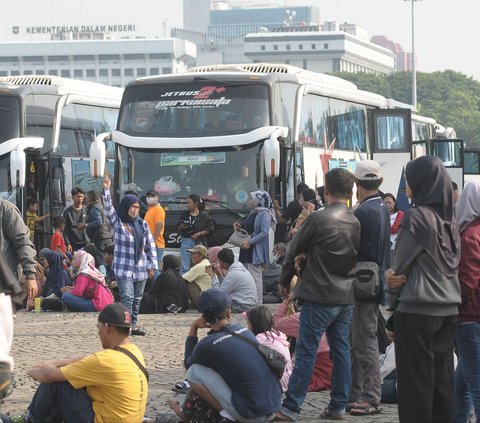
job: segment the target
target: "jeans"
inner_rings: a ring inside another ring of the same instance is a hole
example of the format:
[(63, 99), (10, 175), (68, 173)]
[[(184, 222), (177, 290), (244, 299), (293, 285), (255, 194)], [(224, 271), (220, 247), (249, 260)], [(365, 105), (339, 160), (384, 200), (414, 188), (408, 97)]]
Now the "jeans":
[(28, 408), (27, 415), (32, 423), (43, 423), (58, 422), (62, 421), (66, 423), (94, 423), (94, 414), (91, 400), (86, 393), (85, 389), (75, 389), (67, 382), (53, 382), (55, 383), (40, 384), (37, 389)]
[(186, 250), (188, 249), (192, 249), (195, 245), (195, 241), (190, 238), (182, 238), (181, 243), (181, 252), (180, 250), (181, 257), (181, 261), (180, 272), (182, 275), (187, 272), (190, 269), (191, 265), (191, 253)]
[(198, 384), (199, 385), (203, 385), (210, 393), (221, 405), (223, 409), (229, 412), (236, 421), (243, 422), (265, 422), (267, 417), (268, 416), (253, 419), (249, 419), (241, 416), (235, 408), (233, 407), (231, 398), (232, 396), (232, 391), (221, 376), (211, 368), (198, 364), (194, 364), (188, 370), (186, 378), (192, 385)]
[(77, 296), (67, 292), (62, 295), (62, 301), (71, 311), (84, 312), (90, 312), (97, 311), (93, 304), (92, 300)]
[(301, 306), (299, 334), (296, 345), (296, 357), (295, 366), (291, 375), (287, 392), (281, 410), (283, 414), (295, 420), (298, 418), (301, 406), (304, 402), (316, 359), (318, 346), (323, 334), (325, 331), (330, 348), (330, 356), (333, 362), (332, 386), (328, 408), (331, 414), (338, 415), (344, 415), (351, 388), (351, 366), (349, 336), (353, 305), (329, 305), (306, 301)]
[(135, 281), (117, 278), (117, 283), (119, 290), (121, 298), (121, 303), (130, 311), (132, 320), (131, 325), (134, 328), (137, 322), (140, 305), (144, 290), (146, 282), (146, 280)]
[(456, 334), (456, 342), (458, 358), (458, 364), (455, 373), (455, 393), (457, 410), (456, 413), (456, 423), (467, 423), (472, 406), (475, 409), (476, 421), (480, 422), (480, 323), (476, 322), (462, 324), (457, 327)]

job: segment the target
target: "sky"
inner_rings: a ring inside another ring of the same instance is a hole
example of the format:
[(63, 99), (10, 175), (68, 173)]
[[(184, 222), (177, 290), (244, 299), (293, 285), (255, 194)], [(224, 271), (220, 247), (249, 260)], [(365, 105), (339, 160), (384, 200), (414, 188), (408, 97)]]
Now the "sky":
[[(0, 41), (42, 40), (38, 34), (25, 34), (26, 27), (33, 26), (68, 25), (135, 25), (135, 35), (167, 37), (171, 28), (183, 26), (182, 0), (143, 0), (138, 3), (124, 0), (17, 0), (14, 7), (4, 7), (0, 16)], [(422, 0), (415, 2), (415, 47), (418, 71), (427, 72), (448, 69), (459, 71), (480, 81), (480, 58), (476, 46), (480, 40), (480, 30), (478, 24), (480, 13), (480, 2), (473, 0)], [(411, 21), (412, 6), (410, 0), (249, 0), (250, 4), (266, 4), (284, 7), (315, 5), (320, 9), (320, 21), (334, 21), (354, 23), (368, 29), (369, 36), (384, 35), (391, 40), (399, 43), (405, 51), (411, 51), (412, 30)], [(19, 27), (19, 35), (12, 34), (15, 26)]]

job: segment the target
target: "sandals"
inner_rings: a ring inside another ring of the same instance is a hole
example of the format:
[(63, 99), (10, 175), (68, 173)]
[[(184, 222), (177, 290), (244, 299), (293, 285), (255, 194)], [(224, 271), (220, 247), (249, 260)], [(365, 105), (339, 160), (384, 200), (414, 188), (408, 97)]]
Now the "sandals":
[(177, 382), (172, 389), (174, 392), (182, 394), (186, 394), (190, 388), (190, 385), (187, 380), (182, 382)]
[(365, 404), (358, 404), (355, 406), (351, 408), (350, 413), (351, 415), (356, 416), (364, 416), (378, 414), (382, 412), (381, 408), (377, 405), (367, 403)]

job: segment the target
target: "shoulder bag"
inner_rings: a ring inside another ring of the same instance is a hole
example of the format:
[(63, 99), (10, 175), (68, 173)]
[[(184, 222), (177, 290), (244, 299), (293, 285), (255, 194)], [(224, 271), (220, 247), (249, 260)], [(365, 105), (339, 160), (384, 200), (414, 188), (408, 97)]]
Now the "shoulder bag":
[(283, 354), (267, 346), (252, 340), (237, 333), (229, 328), (223, 327), (221, 330), (249, 344), (255, 348), (263, 357), (272, 371), (276, 375), (278, 379), (282, 378), (285, 368), (286, 364), (286, 360)]
[(379, 291), (379, 282), (380, 284), (379, 275), (380, 269), (377, 263), (373, 262), (358, 262), (355, 268), (355, 278), (353, 283), (355, 299), (361, 301), (373, 300), (377, 298)]
[(244, 242), (250, 238), (250, 236), (246, 230), (242, 229), (236, 229), (230, 237), (228, 241), (231, 244), (238, 247), (241, 247)]

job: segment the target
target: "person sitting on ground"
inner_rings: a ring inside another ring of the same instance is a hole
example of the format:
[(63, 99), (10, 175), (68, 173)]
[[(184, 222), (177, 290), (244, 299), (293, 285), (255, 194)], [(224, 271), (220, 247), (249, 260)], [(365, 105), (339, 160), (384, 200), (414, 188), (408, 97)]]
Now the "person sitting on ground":
[(283, 300), (278, 292), (278, 281), (281, 273), (282, 265), (287, 250), (286, 243), (280, 242), (275, 244), (273, 248), (272, 261), (265, 269), (262, 274), (263, 286), (263, 303), (279, 303)]
[(165, 313), (184, 313), (188, 308), (188, 294), (186, 285), (182, 277), (179, 272), (180, 260), (179, 256), (169, 255), (165, 255), (162, 260), (163, 264), (163, 269), (148, 291), (144, 291), (143, 297), (140, 306), (140, 314)]
[(40, 261), (44, 268), (45, 269), (49, 268), (46, 278), (46, 282), (43, 289), (42, 297), (52, 299), (58, 299), (62, 296), (61, 290), (62, 288), (71, 284), (71, 280), (67, 272), (64, 268), (63, 261), (63, 256), (59, 253), (46, 248), (45, 248), (40, 251), (39, 255)]
[[(223, 417), (232, 421), (246, 422), (252, 419), (257, 422), (267, 421), (280, 406), (281, 388), (277, 377), (257, 349), (241, 339), (228, 333), (232, 331), (251, 340), (256, 341), (255, 335), (240, 325), (231, 323), (230, 297), (218, 288), (213, 288), (204, 292), (199, 299), (198, 308), (202, 315), (193, 321), (185, 345), (185, 366), (188, 370), (187, 379), (195, 392), (207, 402)], [(209, 329), (208, 335), (199, 341), (198, 336), (198, 329)]]
[[(211, 265), (213, 266), (218, 264), (218, 254), (222, 249), (222, 247), (220, 246), (216, 246), (208, 248), (208, 258), (210, 262)], [(225, 273), (222, 268), (221, 270), (224, 275)]]
[[(218, 264), (214, 267), (210, 266), (205, 269), (206, 273), (210, 276), (213, 288), (217, 288), (229, 294), (231, 300), (231, 312), (236, 313), (243, 312), (257, 305), (256, 287), (252, 274), (239, 262), (234, 262), (235, 258), (232, 249), (224, 248), (217, 254)], [(221, 269), (227, 270), (224, 277)]]
[(287, 390), (289, 381), (293, 366), (289, 348), (289, 343), (284, 333), (281, 332), (273, 328), (272, 314), (268, 308), (262, 305), (251, 309), (246, 312), (247, 324), (248, 328), (257, 338), (258, 342), (271, 348), (279, 352), (285, 357), (286, 363), (284, 373), (280, 381), (280, 383), (284, 392)]
[[(42, 291), (44, 286), (46, 282), (45, 271), (42, 265), (37, 261), (35, 261), (35, 279), (37, 286), (38, 293), (38, 297)], [(28, 300), (26, 296), (25, 297), (23, 301), (23, 304), (27, 310), (32, 310), (34, 307), (34, 299)], [(26, 278), (22, 274), (22, 279)]]
[(94, 259), (90, 254), (83, 250), (79, 250), (74, 253), (72, 261), (72, 266), (79, 271), (74, 283), (74, 287), (68, 286), (61, 289), (63, 293), (62, 298), (63, 303), (67, 306), (69, 310), (83, 312), (102, 311), (105, 307), (113, 302), (113, 296), (105, 284), (105, 277), (94, 265)]
[(191, 254), (191, 259), (193, 266), (182, 276), (186, 283), (190, 303), (193, 307), (197, 308), (198, 299), (201, 293), (212, 287), (210, 277), (205, 271), (210, 264), (208, 257), (208, 251), (206, 247), (200, 244), (199, 244), (190, 249), (186, 250)]
[[(315, 392), (331, 389), (331, 377), (333, 366), (330, 356), (330, 350), (327, 339), (324, 333), (318, 346), (316, 359), (313, 372), (308, 387), (308, 392)], [(289, 313), (290, 308), (293, 306), (294, 295), (292, 291), (281, 303), (277, 305), (272, 318), (274, 328), (283, 333), (289, 337), (298, 338), (300, 322), (300, 312)]]
[(6, 423), (21, 422), (25, 423), (62, 421), (69, 422), (118, 422), (141, 423), (144, 416), (148, 394), (148, 374), (146, 370), (143, 356), (139, 348), (130, 342), (129, 335), (131, 316), (127, 308), (119, 303), (109, 305), (99, 314), (97, 327), (103, 350), (84, 357), (40, 363), (29, 370), (28, 374), (35, 380), (40, 382), (26, 413), (13, 419), (2, 415), (1, 419)]

